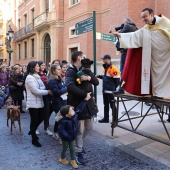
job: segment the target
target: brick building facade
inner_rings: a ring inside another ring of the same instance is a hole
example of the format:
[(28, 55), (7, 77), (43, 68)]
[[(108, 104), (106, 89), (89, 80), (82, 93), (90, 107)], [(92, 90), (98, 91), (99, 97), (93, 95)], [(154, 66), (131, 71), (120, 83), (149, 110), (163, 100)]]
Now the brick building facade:
[[(17, 53), (12, 53), (12, 64), (18, 63), (24, 65), (25, 65), (31, 60), (44, 60), (47, 64), (57, 58), (61, 60), (64, 59), (70, 61), (70, 56), (72, 51), (77, 50), (83, 51), (85, 55), (93, 60), (93, 35), (92, 31), (87, 33), (76, 36), (75, 33), (75, 24), (85, 19), (92, 17), (92, 12), (96, 10), (96, 31), (99, 32), (109, 34), (109, 29), (120, 25), (127, 16), (134, 20), (134, 21), (139, 29), (144, 25), (141, 20), (140, 13), (143, 8), (150, 7), (155, 11), (155, 14), (162, 14), (169, 18), (170, 18), (170, 0), (144, 0), (140, 1), (130, 0), (59, 0), (15, 0), (14, 11), (14, 17), (7, 23), (12, 25), (15, 32), (13, 40), (13, 47)], [(101, 61), (101, 57), (106, 53), (111, 55), (113, 60), (119, 62), (119, 55), (116, 55), (116, 49), (113, 42), (97, 40), (97, 60), (100, 65)]]

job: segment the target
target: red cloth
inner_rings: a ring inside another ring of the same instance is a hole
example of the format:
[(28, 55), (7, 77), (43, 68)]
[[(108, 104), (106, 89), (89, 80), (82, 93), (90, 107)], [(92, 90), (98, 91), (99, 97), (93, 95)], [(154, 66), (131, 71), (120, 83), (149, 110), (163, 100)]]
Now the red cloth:
[(138, 95), (141, 96), (145, 94), (141, 94), (141, 73), (142, 55), (142, 48), (136, 48), (134, 49), (128, 49), (128, 50), (124, 67), (122, 76), (121, 79), (126, 83), (123, 85), (123, 89), (127, 92), (134, 95)]

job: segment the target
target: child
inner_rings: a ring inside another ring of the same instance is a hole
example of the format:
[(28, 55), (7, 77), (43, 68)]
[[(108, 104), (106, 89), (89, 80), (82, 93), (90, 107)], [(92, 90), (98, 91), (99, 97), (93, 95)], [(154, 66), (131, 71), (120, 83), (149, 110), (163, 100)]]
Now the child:
[(65, 155), (69, 145), (71, 160), (70, 164), (71, 164), (73, 168), (78, 168), (78, 166), (75, 160), (76, 159), (75, 150), (75, 146), (74, 148), (75, 143), (75, 139), (77, 134), (78, 126), (77, 113), (76, 115), (73, 107), (69, 105), (66, 105), (62, 107), (60, 111), (57, 115), (56, 118), (57, 123), (58, 121), (58, 129), (59, 137), (61, 138), (62, 142), (62, 149), (61, 156), (59, 160), (59, 162), (63, 164), (68, 165), (69, 163), (66, 158), (66, 153)]

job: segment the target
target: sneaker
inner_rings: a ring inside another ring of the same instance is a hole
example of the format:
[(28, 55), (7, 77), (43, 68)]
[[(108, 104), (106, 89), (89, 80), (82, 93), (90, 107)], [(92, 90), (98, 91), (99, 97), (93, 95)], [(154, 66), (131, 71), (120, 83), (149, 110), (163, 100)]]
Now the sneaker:
[(76, 152), (76, 160), (78, 164), (80, 164), (84, 165), (88, 162), (83, 158), (82, 152), (78, 152), (77, 154)]
[(75, 160), (71, 160), (70, 164), (71, 164), (73, 168), (77, 169), (78, 167), (78, 166)]
[(51, 136), (56, 140), (59, 140), (59, 136), (55, 133)]
[(40, 135), (40, 133), (38, 129), (36, 131), (36, 135)]
[(62, 141), (59, 137), (59, 144), (62, 145)]
[(62, 159), (60, 157), (59, 162), (65, 165), (68, 165), (69, 163), (66, 158)]
[(100, 123), (109, 123), (109, 120), (108, 119), (104, 119), (104, 118), (98, 121)]
[(82, 150), (82, 154), (86, 154), (87, 153), (83, 147)]
[(47, 130), (45, 130), (45, 133), (50, 136), (54, 135), (53, 134), (47, 127)]

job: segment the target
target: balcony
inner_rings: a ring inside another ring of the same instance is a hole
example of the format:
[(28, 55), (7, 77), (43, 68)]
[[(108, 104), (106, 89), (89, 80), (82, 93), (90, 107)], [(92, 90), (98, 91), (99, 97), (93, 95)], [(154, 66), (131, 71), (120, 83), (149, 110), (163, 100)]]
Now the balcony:
[(44, 12), (38, 16), (34, 19), (35, 23), (35, 25), (34, 26), (36, 30), (42, 30), (46, 28), (47, 27), (49, 27), (48, 20), (48, 12)]
[(14, 35), (13, 40), (16, 41), (20, 41), (27, 38), (32, 36), (35, 35), (33, 24), (32, 22), (31, 24), (30, 24), (26, 26), (14, 33)]
[(49, 27), (53, 24), (56, 23), (56, 11), (53, 11), (49, 12), (48, 10), (44, 12), (38, 16), (34, 18), (34, 29), (39, 30), (37, 31), (43, 30)]

